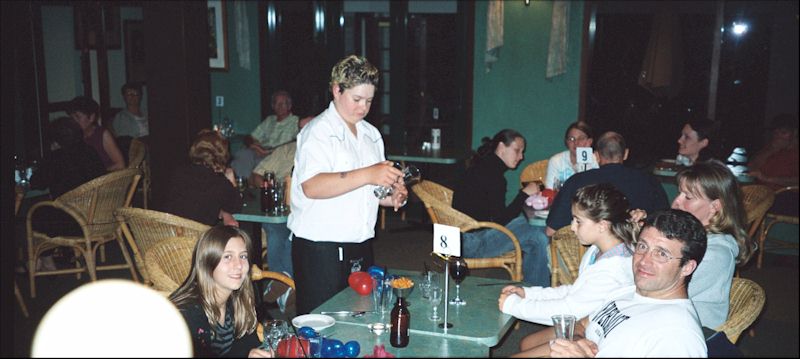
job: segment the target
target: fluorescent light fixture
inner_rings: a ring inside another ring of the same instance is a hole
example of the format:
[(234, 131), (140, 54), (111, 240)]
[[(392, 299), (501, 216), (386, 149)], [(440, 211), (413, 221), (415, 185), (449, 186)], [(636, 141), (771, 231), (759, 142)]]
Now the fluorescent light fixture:
[(736, 35), (740, 36), (744, 34), (748, 30), (748, 26), (747, 24), (734, 22), (732, 28), (733, 33)]

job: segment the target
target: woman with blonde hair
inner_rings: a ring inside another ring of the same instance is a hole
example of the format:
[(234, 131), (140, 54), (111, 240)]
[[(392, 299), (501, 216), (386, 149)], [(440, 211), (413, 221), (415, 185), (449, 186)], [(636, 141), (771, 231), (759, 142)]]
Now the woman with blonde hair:
[(252, 241), (244, 231), (232, 226), (217, 226), (209, 229), (202, 235), (195, 246), (190, 273), (184, 282), (169, 298), (181, 312), (187, 324), (192, 339), (195, 356), (200, 357), (214, 356), (247, 357), (272, 357), (271, 353), (259, 348), (260, 343), (256, 333), (257, 320), (253, 287), (249, 274), (250, 265), (249, 256)]
[(755, 250), (755, 243), (749, 238), (745, 229), (746, 216), (742, 202), (742, 195), (735, 177), (723, 163), (717, 160), (708, 160), (680, 170), (677, 175), (679, 193), (672, 203), (672, 208), (686, 211), (692, 214), (703, 224), (707, 231), (708, 243), (704, 258), (692, 276), (687, 292), (696, 307), (702, 326), (714, 329), (724, 323), (727, 318), (729, 303), (729, 295), (732, 279), (736, 265), (745, 265)]
[(243, 200), (237, 189), (232, 169), (227, 166), (230, 157), (227, 141), (219, 133), (209, 130), (201, 130), (189, 150), (190, 164), (178, 167), (173, 172), (170, 179), (168, 196), (163, 211), (209, 225), (215, 225), (221, 218), (224, 224), (239, 226), (231, 214), (241, 211)]

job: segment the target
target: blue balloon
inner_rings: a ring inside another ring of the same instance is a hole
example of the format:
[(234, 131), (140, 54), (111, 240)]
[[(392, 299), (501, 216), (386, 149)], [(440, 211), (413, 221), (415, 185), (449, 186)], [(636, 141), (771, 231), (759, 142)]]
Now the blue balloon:
[(345, 357), (350, 358), (357, 358), (360, 352), (360, 344), (356, 341), (349, 341), (344, 345), (345, 347)]
[(327, 339), (323, 339), (322, 343), (321, 352), (322, 357), (333, 357), (334, 355), (334, 349), (333, 340)]
[(336, 358), (340, 358), (344, 357), (345, 352), (344, 349), (344, 345), (341, 341), (336, 339), (331, 339), (332, 349), (330, 353), (332, 357)]
[(310, 338), (314, 338), (318, 337), (319, 334), (312, 328), (307, 326), (303, 326), (297, 330), (298, 335), (302, 338), (308, 339)]
[(372, 277), (376, 279), (380, 279), (384, 278), (385, 274), (385, 272), (383, 268), (375, 265), (368, 267), (367, 273)]

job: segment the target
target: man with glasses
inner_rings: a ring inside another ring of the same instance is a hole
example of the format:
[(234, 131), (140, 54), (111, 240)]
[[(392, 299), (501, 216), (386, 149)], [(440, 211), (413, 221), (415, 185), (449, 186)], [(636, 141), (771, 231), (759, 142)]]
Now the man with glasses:
[(634, 248), (633, 265), (634, 285), (619, 289), (609, 294), (608, 301), (587, 317), (576, 323), (574, 341), (554, 338), (554, 331), (543, 330), (536, 340), (540, 345), (522, 354), (541, 354), (556, 357), (707, 357), (707, 348), (696, 311), (688, 296), (687, 287), (692, 275), (704, 256), (707, 243), (706, 233), (701, 223), (692, 215), (680, 210), (671, 209), (649, 216)]

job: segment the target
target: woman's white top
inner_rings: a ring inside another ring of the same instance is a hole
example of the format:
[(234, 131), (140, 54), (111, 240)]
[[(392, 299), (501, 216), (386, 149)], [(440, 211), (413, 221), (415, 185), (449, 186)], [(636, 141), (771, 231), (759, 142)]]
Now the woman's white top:
[[(599, 166), (595, 160), (594, 156), (590, 156), (590, 162), (586, 164), (577, 164), (573, 165), (570, 160), (570, 155), (569, 150), (554, 154), (549, 160), (545, 180), (545, 187), (548, 188), (553, 189), (555, 180), (559, 179), (562, 184), (570, 177), (576, 173), (586, 170), (598, 168)], [(583, 166), (587, 167), (584, 170)]]

